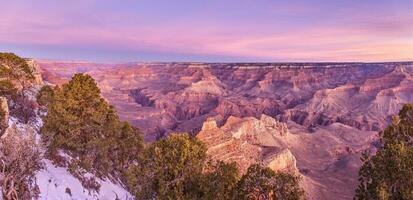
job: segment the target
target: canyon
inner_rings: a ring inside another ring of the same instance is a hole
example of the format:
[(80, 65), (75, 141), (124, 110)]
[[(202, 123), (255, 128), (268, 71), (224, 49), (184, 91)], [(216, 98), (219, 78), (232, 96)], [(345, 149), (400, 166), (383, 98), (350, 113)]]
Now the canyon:
[(280, 170), (300, 174), (303, 178), (302, 184), (310, 199), (352, 199), (356, 186), (361, 152), (368, 150), (374, 151), (378, 145), (378, 132), (385, 128), (404, 103), (413, 102), (413, 63), (224, 63), (141, 63), (107, 64), (37, 60), (42, 72), (42, 77), (45, 82), (58, 85), (67, 82), (74, 73), (89, 73), (97, 82), (103, 95), (116, 109), (120, 116), (142, 130), (147, 141), (153, 141), (174, 132), (188, 132), (206, 143), (208, 147), (208, 154), (214, 159), (237, 163), (242, 172), (252, 163), (261, 163), (275, 170)]

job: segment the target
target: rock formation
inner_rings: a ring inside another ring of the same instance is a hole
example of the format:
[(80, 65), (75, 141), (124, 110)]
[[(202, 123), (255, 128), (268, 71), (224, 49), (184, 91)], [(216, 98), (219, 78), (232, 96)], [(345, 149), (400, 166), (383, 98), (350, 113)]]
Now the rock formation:
[(30, 83), (31, 86), (38, 85), (42, 85), (44, 84), (43, 81), (40, 67), (38, 63), (34, 60), (27, 60), (28, 65), (33, 73), (33, 79)]
[(246, 172), (247, 168), (252, 164), (259, 163), (263, 164), (277, 171), (286, 171), (294, 173), (298, 172), (295, 159), (291, 152), (287, 149), (282, 138), (288, 134), (288, 130), (286, 124), (279, 122), (268, 116), (262, 115), (260, 119), (252, 117), (243, 118), (229, 117), (223, 126), (218, 127), (216, 121), (212, 118), (207, 119), (197, 137), (208, 145), (208, 149), (207, 153), (212, 159), (230, 162), (236, 162), (242, 173)]
[(298, 174), (298, 170), (296, 164), (296, 159), (289, 149), (285, 149), (281, 151), (272, 155), (267, 156), (263, 161), (264, 165), (269, 167), (270, 168), (275, 171), (282, 171), (294, 174)]
[[(27, 64), (28, 69), (26, 70), (30, 72), (30, 76), (16, 76), (10, 75), (6, 73), (2, 74), (1, 81), (5, 80), (9, 82), (18, 92), (22, 97), (16, 98), (11, 98), (12, 95), (8, 94), (7, 97), (0, 97), (0, 112), (1, 116), (0, 127), (0, 136), (9, 132), (11, 132), (6, 129), (13, 128), (8, 126), (9, 124), (14, 125), (10, 120), (10, 116), (12, 112), (23, 114), (23, 109), (19, 110), (18, 108), (22, 108), (24, 106), (22, 101), (28, 100), (25, 103), (29, 104), (29, 102), (37, 105), (36, 102), (36, 93), (44, 83), (43, 82), (39, 65), (33, 60), (24, 60)], [(11, 71), (15, 73), (19, 73), (17, 69), (13, 66), (17, 64), (12, 64), (8, 61), (0, 61), (0, 66), (4, 69), (13, 70)], [(3, 89), (9, 89), (8, 87)]]

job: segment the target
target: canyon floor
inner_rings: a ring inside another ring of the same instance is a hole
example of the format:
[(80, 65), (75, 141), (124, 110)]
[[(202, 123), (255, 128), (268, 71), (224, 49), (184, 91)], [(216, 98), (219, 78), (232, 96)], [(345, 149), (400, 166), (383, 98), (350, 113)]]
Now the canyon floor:
[(81, 62), (63, 62), (38, 60), (44, 81), (54, 84), (61, 84), (69, 80), (74, 73), (88, 73), (95, 78), (104, 96), (117, 110), (121, 117), (142, 130), (147, 141), (153, 141), (172, 132), (188, 132), (207, 143), (210, 155), (219, 159), (238, 162), (241, 170), (251, 163), (260, 162), (272, 167), (296, 172), (303, 176), (303, 185), (310, 199), (352, 199), (357, 183), (358, 169), (361, 163), (359, 158), (362, 151), (375, 149), (377, 145), (378, 132), (385, 128), (404, 103), (413, 102), (413, 63), (297, 63), (279, 64), (267, 63), (235, 64), (171, 63), (143, 63), (105, 64)]

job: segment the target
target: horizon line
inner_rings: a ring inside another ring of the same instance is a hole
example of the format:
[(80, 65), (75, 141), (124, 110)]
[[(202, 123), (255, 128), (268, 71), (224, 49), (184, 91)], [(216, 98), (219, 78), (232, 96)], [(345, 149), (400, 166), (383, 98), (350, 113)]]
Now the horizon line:
[(254, 64), (261, 64), (259, 65), (268, 64), (283, 64), (281, 65), (288, 64), (394, 64), (398, 63), (409, 64), (413, 64), (413, 60), (388, 61), (278, 61), (239, 61), (241, 62), (236, 61), (232, 62), (233, 61), (216, 61), (212, 62), (194, 61), (127, 61), (123, 62), (121, 61), (117, 62), (104, 61), (78, 60), (75, 59), (71, 60), (61, 59), (29, 58), (25, 59), (30, 59), (35, 61), (46, 62), (72, 63), (82, 63), (105, 64), (196, 64)]

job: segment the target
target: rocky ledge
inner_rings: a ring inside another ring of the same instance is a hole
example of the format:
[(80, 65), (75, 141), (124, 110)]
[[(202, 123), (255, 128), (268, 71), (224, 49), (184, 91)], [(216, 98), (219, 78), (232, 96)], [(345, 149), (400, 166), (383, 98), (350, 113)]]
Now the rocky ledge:
[(296, 160), (294, 156), (283, 141), (283, 138), (289, 134), (289, 132), (286, 124), (278, 121), (266, 115), (262, 115), (259, 119), (252, 117), (241, 118), (230, 116), (222, 127), (218, 127), (216, 118), (208, 118), (204, 123), (202, 128), (197, 137), (208, 145), (208, 149), (207, 153), (213, 160), (221, 160), (227, 162), (236, 162), (243, 174), (251, 164), (260, 163), (276, 171), (285, 171), (293, 173), (298, 173), (296, 165)]

